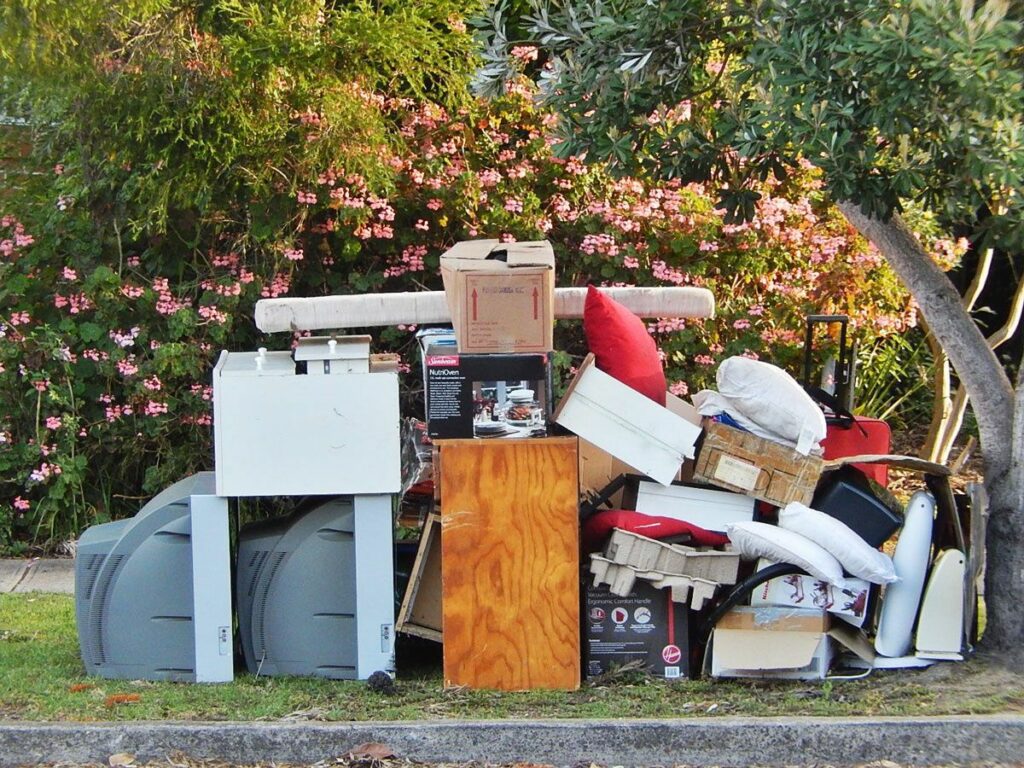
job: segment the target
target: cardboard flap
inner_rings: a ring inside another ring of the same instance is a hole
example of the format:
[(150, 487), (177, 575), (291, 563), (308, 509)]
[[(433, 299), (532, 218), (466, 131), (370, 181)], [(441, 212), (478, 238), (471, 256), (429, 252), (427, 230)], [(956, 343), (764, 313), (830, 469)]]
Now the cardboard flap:
[(547, 241), (532, 241), (504, 243), (495, 239), (482, 239), (459, 242), (441, 256), (441, 263), (445, 268), (460, 271), (497, 271), (507, 268), (535, 267), (554, 268), (554, 256), (551, 244)]
[(864, 661), (874, 665), (876, 656), (873, 645), (863, 631), (843, 623), (838, 623), (828, 630), (828, 635), (838, 642), (838, 643)]
[(696, 408), (689, 403), (677, 397), (670, 392), (666, 392), (666, 408), (677, 415), (698, 427), (702, 426), (702, 418)]
[(737, 670), (768, 670), (801, 669), (811, 664), (820, 643), (827, 641), (821, 633), (809, 632), (779, 632), (756, 630), (715, 630), (714, 637), (714, 655), (721, 667)]
[(927, 474), (945, 477), (951, 476), (952, 472), (949, 467), (913, 456), (881, 454), (866, 454), (833, 459), (825, 462), (825, 470), (829, 470), (850, 464), (886, 464), (891, 467), (917, 471)]

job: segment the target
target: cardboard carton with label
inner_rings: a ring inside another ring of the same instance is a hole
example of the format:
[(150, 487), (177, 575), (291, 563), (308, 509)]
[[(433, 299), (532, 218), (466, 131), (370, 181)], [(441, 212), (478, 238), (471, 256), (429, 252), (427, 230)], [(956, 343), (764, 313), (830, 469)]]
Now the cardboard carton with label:
[(460, 353), (550, 352), (553, 348), (554, 296), (554, 254), (550, 242), (542, 241), (504, 243), (495, 239), (461, 241), (441, 255), (440, 263), (445, 292)]

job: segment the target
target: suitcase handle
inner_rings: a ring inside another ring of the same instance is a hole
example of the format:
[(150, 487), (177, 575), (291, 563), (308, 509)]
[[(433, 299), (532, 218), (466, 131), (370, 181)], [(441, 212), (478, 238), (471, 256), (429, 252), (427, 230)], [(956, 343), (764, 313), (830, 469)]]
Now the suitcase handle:
[(842, 429), (848, 429), (853, 426), (857, 427), (864, 437), (868, 438), (868, 433), (851, 412), (845, 408), (841, 402), (833, 395), (820, 388), (805, 385), (804, 389), (814, 401), (830, 409), (836, 417), (835, 423)]
[(849, 317), (845, 315), (807, 315), (806, 321), (803, 368), (803, 386), (810, 391), (811, 386), (811, 377), (814, 331), (817, 324), (840, 323), (839, 357), (835, 372), (835, 396), (846, 411), (852, 410), (853, 396), (853, 355), (847, 343)]

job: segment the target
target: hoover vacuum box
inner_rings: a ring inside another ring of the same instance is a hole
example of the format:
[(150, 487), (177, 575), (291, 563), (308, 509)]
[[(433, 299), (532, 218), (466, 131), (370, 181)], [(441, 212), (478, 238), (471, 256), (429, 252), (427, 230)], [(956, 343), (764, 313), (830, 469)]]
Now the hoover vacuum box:
[(613, 595), (606, 586), (595, 586), (588, 582), (584, 587), (586, 652), (585, 669), (587, 677), (599, 676), (627, 663), (638, 663), (653, 675), (669, 679), (689, 677), (688, 611), (686, 606), (673, 603), (670, 589), (659, 589), (642, 582), (637, 582), (630, 595), (623, 597)]
[(547, 434), (551, 410), (551, 378), (550, 355), (545, 353), (473, 354), (456, 353), (450, 346), (431, 346), (424, 355), (426, 413), (428, 436), (433, 439), (542, 437)]

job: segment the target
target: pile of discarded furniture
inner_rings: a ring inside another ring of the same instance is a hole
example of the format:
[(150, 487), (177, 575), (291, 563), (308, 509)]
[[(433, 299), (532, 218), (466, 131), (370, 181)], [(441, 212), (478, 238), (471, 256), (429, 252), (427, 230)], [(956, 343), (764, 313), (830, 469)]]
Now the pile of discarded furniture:
[[(250, 672), (364, 679), (377, 669), (394, 673), (395, 631), (443, 643), (444, 685), (513, 690), (578, 687), (583, 680), (627, 667), (665, 677), (763, 677), (809, 679), (962, 659), (975, 635), (984, 501), (979, 489), (955, 496), (946, 467), (891, 454), (888, 426), (850, 413), (852, 367), (843, 318), (817, 317), (807, 324), (840, 322), (843, 335), (834, 391), (822, 392), (762, 360), (730, 357), (717, 369), (717, 388), (684, 401), (668, 392), (658, 352), (641, 317), (711, 317), (714, 299), (700, 288), (556, 288), (550, 243), (459, 242), (440, 259), (445, 292), (262, 300), (255, 316), (261, 331), (302, 333), (292, 351), (224, 352), (214, 372), (215, 471), (184, 480), (149, 503), (135, 518), (88, 529), (78, 547), (76, 597), (79, 637), (87, 672), (114, 677), (222, 681), (233, 677), (235, 617), (241, 653)], [(371, 354), (369, 337), (346, 335), (338, 330), (402, 323), (417, 325), (425, 411), (400, 417), (397, 358)], [(581, 317), (590, 350), (558, 398), (552, 379), (554, 319)], [(229, 499), (267, 496), (304, 498), (290, 516), (242, 527), (233, 553), (228, 534)], [(398, 600), (393, 599), (395, 519), (419, 530), (419, 544)], [(904, 506), (885, 489), (891, 466), (917, 473), (921, 487)]]

